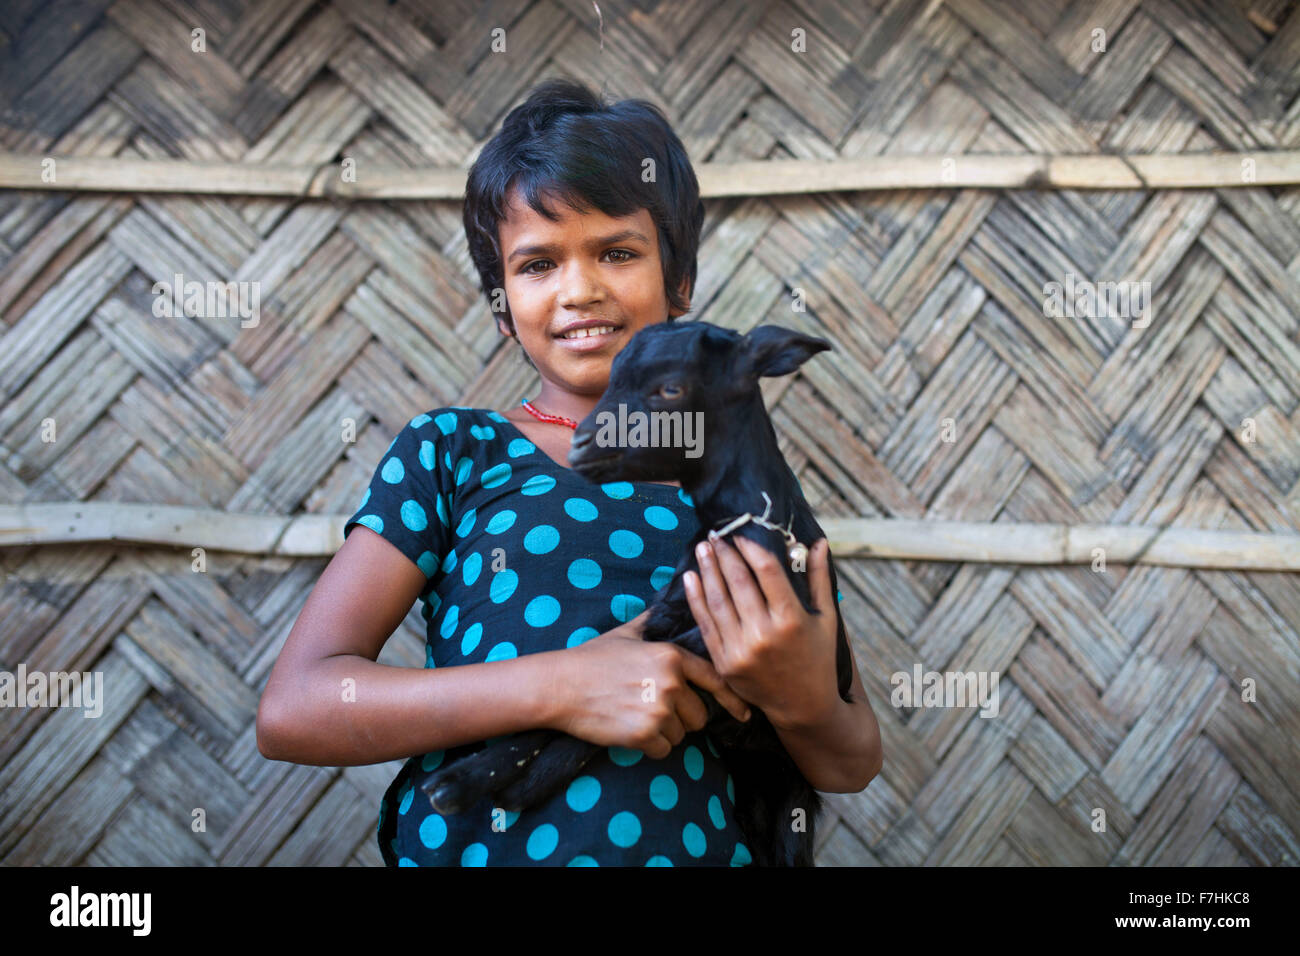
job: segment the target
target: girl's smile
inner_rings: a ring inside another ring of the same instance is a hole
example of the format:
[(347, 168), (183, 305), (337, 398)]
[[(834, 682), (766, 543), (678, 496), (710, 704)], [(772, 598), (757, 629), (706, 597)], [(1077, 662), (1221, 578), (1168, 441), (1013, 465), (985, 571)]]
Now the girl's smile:
[(609, 347), (619, 340), (622, 330), (612, 326), (605, 326), (600, 328), (585, 330), (575, 333), (577, 337), (570, 337), (566, 335), (558, 337), (559, 343), (568, 350), (581, 353), (597, 351)]

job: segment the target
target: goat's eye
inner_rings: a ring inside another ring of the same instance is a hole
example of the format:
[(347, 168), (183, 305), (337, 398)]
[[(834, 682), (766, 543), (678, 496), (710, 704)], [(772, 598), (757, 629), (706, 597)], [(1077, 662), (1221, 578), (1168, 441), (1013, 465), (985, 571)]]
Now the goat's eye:
[(680, 398), (685, 391), (681, 386), (672, 384), (660, 385), (657, 393), (663, 398), (673, 400)]

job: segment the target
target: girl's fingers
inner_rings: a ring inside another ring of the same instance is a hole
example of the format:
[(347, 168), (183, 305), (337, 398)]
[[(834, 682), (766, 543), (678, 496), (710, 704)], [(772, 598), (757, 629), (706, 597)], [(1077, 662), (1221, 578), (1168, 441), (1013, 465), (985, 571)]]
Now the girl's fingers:
[(682, 696), (677, 705), (677, 715), (687, 733), (701, 729), (707, 724), (708, 718), (707, 708), (700, 696), (693, 688), (687, 688), (687, 693)]
[(677, 711), (673, 710), (669, 715), (660, 731), (669, 741), (672, 747), (678, 746), (685, 737), (687, 730)]
[(811, 573), (811, 595), (814, 607), (818, 612), (833, 611), (837, 608), (830, 573), (830, 552), (828, 539), (824, 537), (815, 542), (811, 550), (809, 565)]
[(719, 633), (723, 635), (740, 635), (740, 625), (727, 583), (723, 578), (718, 566), (715, 551), (705, 539), (697, 548), (696, 553), (701, 581), (704, 588), (704, 595), (709, 611)]
[[(755, 578), (753, 570), (737, 545), (721, 537), (712, 538), (713, 552), (716, 556), (716, 563), (726, 583), (728, 592), (736, 608), (753, 609), (767, 612), (767, 597)], [(756, 545), (755, 550), (760, 550)]]
[(750, 709), (748, 703), (738, 696), (719, 674), (710, 662), (684, 649), (679, 647), (683, 660), (683, 669), (689, 682), (708, 691), (714, 696), (718, 703), (739, 720), (744, 721), (748, 719)]

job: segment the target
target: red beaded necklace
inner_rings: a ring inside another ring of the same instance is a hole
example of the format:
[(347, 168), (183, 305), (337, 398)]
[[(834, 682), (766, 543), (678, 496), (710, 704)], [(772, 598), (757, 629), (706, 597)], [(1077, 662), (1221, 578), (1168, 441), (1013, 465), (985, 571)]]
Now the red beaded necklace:
[(572, 419), (561, 416), (547, 414), (540, 411), (533, 406), (529, 400), (524, 399), (521, 404), (527, 411), (535, 417), (544, 422), (565, 425), (575, 430), (579, 424)]

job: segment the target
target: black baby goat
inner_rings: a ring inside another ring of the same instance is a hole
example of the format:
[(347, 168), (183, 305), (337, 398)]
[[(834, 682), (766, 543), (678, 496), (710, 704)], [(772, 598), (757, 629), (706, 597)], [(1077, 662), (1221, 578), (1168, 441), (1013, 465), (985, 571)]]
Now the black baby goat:
[[(762, 398), (759, 378), (792, 373), (814, 354), (831, 347), (827, 341), (777, 326), (762, 326), (745, 335), (706, 322), (680, 321), (644, 327), (616, 356), (602, 401), (576, 429), (568, 459), (571, 466), (593, 482), (676, 480), (693, 500), (700, 528), (683, 555), (667, 588), (657, 596), (644, 625), (644, 641), (671, 641), (706, 659), (710, 656), (687, 600), (682, 577), (687, 570), (698, 571), (694, 547), (711, 529), (743, 535), (777, 555), (806, 611), (813, 611), (804, 563), (808, 545), (824, 535), (781, 452)], [(749, 722), (739, 722), (706, 691), (697, 688), (709, 711), (708, 729), (734, 782), (736, 818), (756, 865), (811, 866), (821, 799), (784, 748), (771, 722), (755, 707)], [(503, 810), (522, 810), (537, 805), (569, 782), (602, 747), (558, 731), (546, 729), (513, 734), (449, 766), (424, 784), (436, 812), (454, 814), (490, 794)], [(709, 426), (702, 454), (689, 458), (684, 447), (610, 447), (595, 440), (602, 411), (618, 416), (622, 413), (679, 412)], [(852, 672), (843, 619), (838, 620), (836, 665), (839, 696), (849, 702)], [(829, 569), (833, 592), (837, 587), (833, 561)]]

